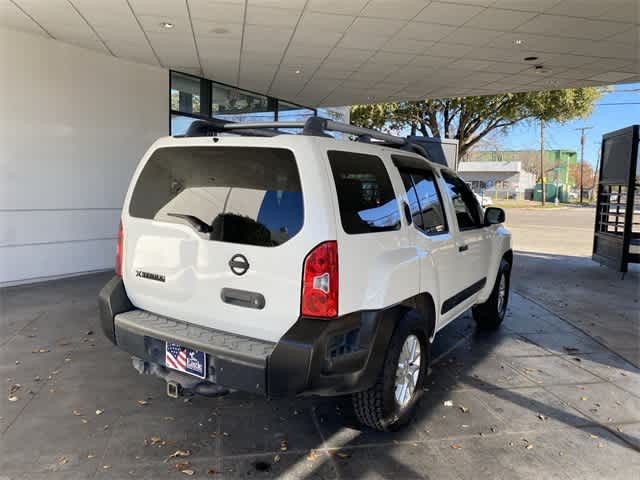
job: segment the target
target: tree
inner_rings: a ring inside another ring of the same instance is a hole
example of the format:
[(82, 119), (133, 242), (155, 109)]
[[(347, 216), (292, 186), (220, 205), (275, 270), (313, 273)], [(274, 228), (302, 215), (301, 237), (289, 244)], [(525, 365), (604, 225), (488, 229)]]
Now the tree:
[(438, 138), (452, 138), (459, 140), (459, 152), (460, 158), (475, 145), (492, 132), (500, 131), (527, 120), (536, 120), (564, 122), (579, 117), (585, 117), (591, 112), (594, 102), (601, 96), (601, 90), (593, 87), (586, 88), (520, 93), (509, 93), (492, 96), (468, 97), (460, 97), (365, 105), (356, 105), (351, 107), (351, 120), (354, 125), (391, 131), (410, 131), (411, 135), (421, 134)]

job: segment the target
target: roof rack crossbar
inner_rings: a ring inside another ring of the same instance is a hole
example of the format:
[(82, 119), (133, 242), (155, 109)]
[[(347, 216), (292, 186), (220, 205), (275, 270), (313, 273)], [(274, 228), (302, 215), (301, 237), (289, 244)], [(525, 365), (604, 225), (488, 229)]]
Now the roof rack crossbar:
[(423, 148), (406, 138), (384, 133), (371, 129), (356, 126), (316, 116), (312, 116), (303, 121), (285, 121), (265, 122), (237, 123), (219, 119), (201, 120), (194, 122), (187, 132), (186, 136), (207, 136), (225, 132), (231, 132), (244, 135), (269, 137), (287, 133), (278, 129), (302, 129), (301, 135), (320, 136), (329, 136), (327, 132), (332, 131), (356, 136), (361, 142), (375, 143), (371, 140), (377, 140), (381, 145), (394, 147), (416, 152), (428, 158), (428, 156)]

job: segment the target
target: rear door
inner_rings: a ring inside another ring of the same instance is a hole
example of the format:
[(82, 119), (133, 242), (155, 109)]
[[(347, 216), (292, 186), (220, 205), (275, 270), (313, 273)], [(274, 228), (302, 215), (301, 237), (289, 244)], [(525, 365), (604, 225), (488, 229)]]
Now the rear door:
[[(318, 236), (330, 240), (329, 220), (317, 205), (315, 223), (310, 229), (306, 224), (311, 221), (306, 209), (300, 170), (294, 154), (289, 149), (240, 146), (181, 146), (160, 148), (154, 151), (140, 173), (130, 196), (128, 210), (124, 216), (125, 258), (124, 280), (127, 291), (134, 305), (148, 311), (196, 324), (261, 339), (277, 341), (299, 316), (302, 262), (306, 254), (318, 241)], [(321, 190), (327, 186), (321, 170), (313, 160), (313, 152), (306, 152), (306, 172), (313, 180), (305, 188), (313, 198), (327, 198)]]
[(454, 317), (474, 303), (475, 299), (488, 280), (486, 277), (491, 253), (491, 241), (490, 234), (484, 226), (483, 211), (472, 192), (463, 180), (451, 171), (443, 169), (441, 173), (441, 183), (445, 196), (449, 199), (447, 203), (451, 213), (452, 223), (456, 229), (454, 234), (456, 251), (451, 260), (455, 267), (455, 274), (450, 280), (455, 286), (453, 295), (444, 299), (441, 309), (444, 321)]
[[(457, 266), (452, 260), (457, 252), (454, 236), (450, 229), (444, 210), (442, 195), (437, 185), (435, 172), (424, 162), (417, 162), (413, 159), (406, 159), (402, 157), (394, 157), (394, 161), (398, 167), (404, 186), (413, 221), (414, 240), (416, 247), (420, 252), (420, 291), (430, 293), (434, 298), (444, 300), (454, 295), (457, 291), (456, 270)], [(439, 314), (441, 305), (436, 305)]]

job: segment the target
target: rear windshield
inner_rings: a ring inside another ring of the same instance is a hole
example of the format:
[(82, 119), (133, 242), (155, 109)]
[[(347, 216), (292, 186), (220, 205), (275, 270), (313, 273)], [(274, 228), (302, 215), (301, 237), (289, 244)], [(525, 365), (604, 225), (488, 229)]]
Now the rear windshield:
[(225, 242), (264, 246), (276, 246), (284, 243), (299, 232), (303, 223), (303, 202), (298, 169), (292, 152), (284, 149), (236, 147), (167, 147), (154, 152), (143, 169), (132, 194), (129, 210), (130, 216), (164, 222), (188, 225), (205, 238)]
[(400, 228), (400, 214), (398, 205), (388, 173), (381, 159), (377, 156), (341, 151), (329, 151), (328, 155), (336, 187), (342, 226), (346, 234), (360, 234), (396, 230)]

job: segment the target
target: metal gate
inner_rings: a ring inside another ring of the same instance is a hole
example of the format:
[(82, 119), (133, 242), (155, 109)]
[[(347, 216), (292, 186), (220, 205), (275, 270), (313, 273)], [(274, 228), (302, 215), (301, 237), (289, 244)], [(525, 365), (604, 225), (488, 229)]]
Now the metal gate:
[(593, 260), (622, 272), (627, 272), (629, 263), (640, 263), (640, 197), (638, 149), (640, 125), (636, 125), (603, 135), (602, 143), (593, 250)]

